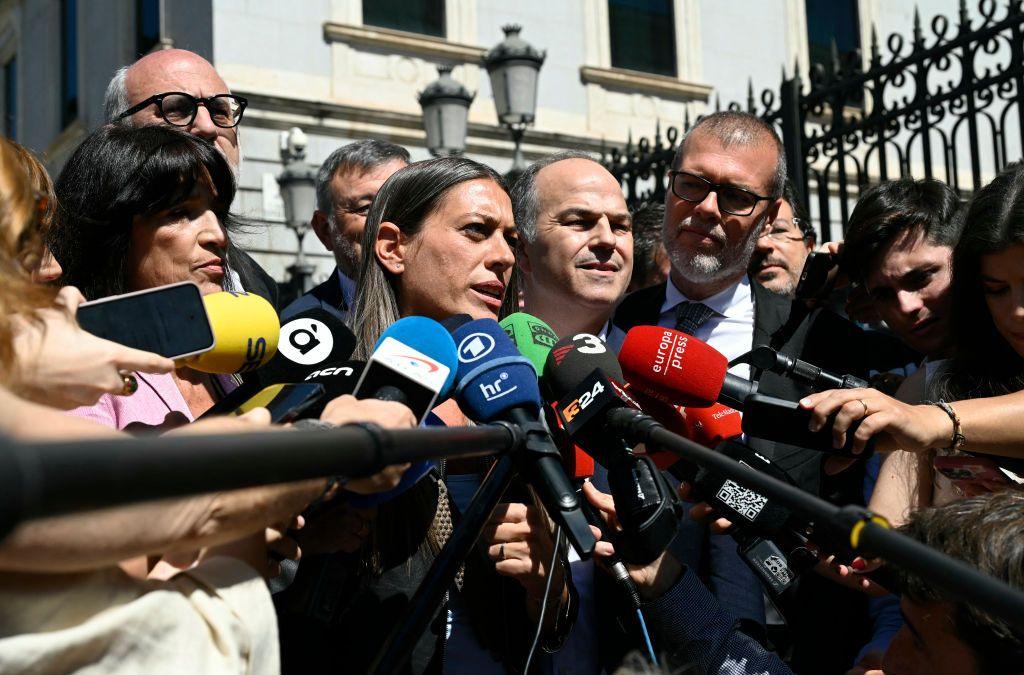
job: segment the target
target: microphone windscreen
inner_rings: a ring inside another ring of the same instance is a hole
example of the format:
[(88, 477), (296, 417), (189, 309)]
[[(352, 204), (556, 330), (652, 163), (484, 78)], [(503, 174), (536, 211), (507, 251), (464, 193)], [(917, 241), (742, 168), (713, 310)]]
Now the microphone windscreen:
[(619, 359), (625, 379), (633, 387), (659, 399), (680, 406), (706, 407), (716, 402), (723, 384), (728, 366), (726, 357), (705, 343), (680, 331), (654, 326), (637, 326), (628, 332), (619, 354)]
[(623, 378), (622, 371), (614, 355), (607, 347), (603, 340), (591, 334), (582, 333), (571, 337), (563, 338), (556, 343), (548, 355), (543, 372), (545, 383), (554, 397), (559, 399), (575, 390), (582, 381), (596, 369), (600, 369), (611, 379), (621, 382)]
[(742, 435), (742, 415), (736, 410), (720, 403), (716, 403), (708, 407), (693, 407), (685, 409), (685, 425), (688, 432), (684, 435), (694, 441), (709, 448), (715, 448), (724, 440), (731, 439)]
[(323, 396), (307, 408), (301, 417), (306, 418), (319, 418), (327, 404), (332, 400), (343, 395), (352, 394), (365, 366), (365, 362), (352, 360), (322, 365), (315, 367), (300, 382), (321, 384), (325, 391)]
[(448, 317), (440, 322), (443, 327), (450, 333), (453, 333), (456, 329), (473, 320), (473, 317), (468, 314), (460, 313)]
[(548, 324), (529, 314), (521, 312), (517, 312), (508, 316), (499, 323), (524, 357), (531, 361), (538, 375), (542, 374), (548, 354), (558, 338)]
[(373, 348), (375, 352), (387, 338), (391, 338), (433, 359), (448, 368), (449, 372), (440, 391), (436, 394), (440, 398), (446, 397), (454, 383), (459, 362), (453, 337), (443, 325), (429, 318), (417, 316), (410, 316), (398, 320), (385, 330)]
[(244, 373), (264, 366), (271, 360), (278, 348), (280, 325), (276, 312), (268, 301), (256, 294), (226, 292), (207, 294), (203, 299), (215, 338), (215, 345), (213, 349), (188, 360), (186, 365), (198, 371), (214, 374)]
[(280, 329), (277, 354), (259, 373), (260, 382), (267, 384), (300, 381), (313, 370), (322, 365), (346, 361), (351, 355), (355, 346), (355, 337), (337, 316), (317, 307), (302, 311), (283, 324)]
[(500, 325), (492, 319), (479, 319), (461, 326), (452, 334), (457, 345), (458, 365), (455, 395), (464, 413), (477, 422), (487, 422), (497, 419), (510, 408), (525, 407), (539, 413), (541, 403), (537, 375), (531, 362), (521, 355)]

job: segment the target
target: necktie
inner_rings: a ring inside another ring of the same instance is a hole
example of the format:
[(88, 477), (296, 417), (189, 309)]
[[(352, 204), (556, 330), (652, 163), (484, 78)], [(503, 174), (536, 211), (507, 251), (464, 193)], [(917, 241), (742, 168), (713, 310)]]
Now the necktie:
[(717, 313), (704, 303), (685, 301), (677, 306), (675, 329), (683, 332), (687, 334), (692, 335), (710, 318)]

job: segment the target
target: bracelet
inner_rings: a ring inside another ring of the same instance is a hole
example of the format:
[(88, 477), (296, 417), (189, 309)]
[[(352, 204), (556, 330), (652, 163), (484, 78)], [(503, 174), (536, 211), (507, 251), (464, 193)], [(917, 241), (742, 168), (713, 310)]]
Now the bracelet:
[(961, 420), (956, 412), (949, 403), (941, 399), (936, 401), (929, 401), (928, 403), (939, 408), (948, 415), (953, 424), (953, 431), (950, 446), (945, 449), (955, 452), (960, 452), (965, 444), (966, 440), (965, 436), (962, 432)]

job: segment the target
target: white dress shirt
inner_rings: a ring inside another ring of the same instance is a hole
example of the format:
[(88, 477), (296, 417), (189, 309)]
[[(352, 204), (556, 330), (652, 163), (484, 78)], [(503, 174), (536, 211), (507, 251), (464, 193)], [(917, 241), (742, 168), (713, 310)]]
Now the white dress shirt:
[[(754, 324), (754, 303), (749, 278), (745, 275), (738, 283), (700, 302), (716, 312), (695, 332), (694, 337), (706, 343), (721, 353), (730, 361), (750, 351), (753, 346)], [(686, 297), (669, 278), (666, 290), (666, 297), (661, 309), (657, 325), (675, 329), (676, 319), (676, 308), (684, 301), (694, 302)], [(613, 326), (608, 335), (608, 344), (618, 353), (626, 336), (620, 328)], [(746, 364), (741, 364), (729, 369), (731, 373), (746, 379), (750, 379), (750, 367)]]

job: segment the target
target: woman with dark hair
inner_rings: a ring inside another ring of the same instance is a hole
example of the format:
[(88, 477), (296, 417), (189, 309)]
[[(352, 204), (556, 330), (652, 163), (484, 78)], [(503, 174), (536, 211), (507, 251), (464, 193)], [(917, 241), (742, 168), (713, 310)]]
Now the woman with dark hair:
[[(835, 413), (834, 436), (838, 445), (854, 422), (861, 422), (853, 437), (858, 451), (874, 436), (880, 449), (899, 450), (886, 458), (872, 507), (896, 522), (902, 522), (910, 511), (933, 504), (941, 504), (976, 492), (1019, 485), (1024, 447), (1024, 428), (1019, 424), (1024, 409), (1024, 166), (1016, 164), (1005, 170), (975, 195), (966, 209), (963, 233), (954, 251), (953, 288), (953, 325), (956, 332), (956, 346), (953, 357), (931, 369), (923, 369), (911, 379), (920, 390), (913, 400), (932, 400), (921, 405), (909, 405), (871, 389), (839, 390), (819, 393), (805, 398), (801, 405), (812, 410), (811, 428), (822, 428)], [(985, 456), (1001, 468), (964, 456), (964, 452)], [(939, 469), (963, 477), (950, 481)], [(958, 473), (950, 466), (968, 460)]]
[[(236, 190), (231, 167), (213, 145), (198, 137), (166, 126), (135, 128), (106, 126), (91, 134), (74, 152), (56, 182), (57, 214), (47, 237), (50, 248), (64, 270), (60, 283), (77, 286), (88, 300), (185, 281), (195, 281), (203, 294), (232, 289), (230, 278), (229, 230), (235, 226), (228, 210)], [(76, 414), (122, 430), (130, 425), (175, 426), (194, 420), (235, 384), (231, 377), (209, 376), (184, 367), (169, 375), (136, 375), (139, 391), (133, 396), (106, 396), (93, 406), (76, 410)]]
[[(355, 358), (365, 359), (382, 333), (400, 317), (418, 315), (440, 320), (459, 313), (493, 320), (515, 309), (515, 295), (508, 289), (515, 262), (515, 226), (510, 199), (503, 179), (491, 169), (468, 159), (453, 157), (414, 163), (390, 176), (377, 194), (367, 218), (351, 325), (359, 340)], [(411, 656), (411, 673), (433, 672), (444, 664), (444, 670), (490, 672), (522, 669), (539, 616), (554, 547), (549, 518), (520, 490), (523, 496), (499, 507), (482, 537), (482, 544), (466, 562), (464, 573), (449, 592), (449, 602), (416, 645)], [(476, 460), (447, 463), (398, 498), (380, 506), (362, 555), (363, 563), (348, 611), (335, 617), (324, 638), (314, 645), (307, 635), (285, 636), (283, 655), (284, 670), (298, 672), (304, 664), (343, 663), (346, 670), (365, 671), (449, 534), (454, 511), (466, 506), (486, 467)], [(568, 578), (561, 567), (555, 570), (544, 623), (544, 644), (551, 649), (570, 627)], [(433, 411), (447, 425), (472, 424), (452, 399)]]

